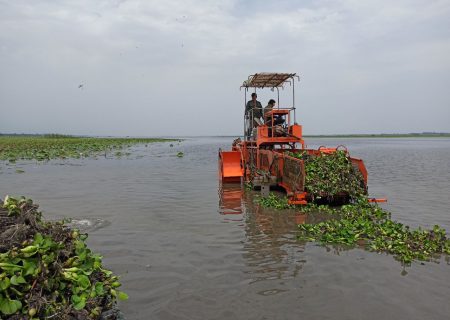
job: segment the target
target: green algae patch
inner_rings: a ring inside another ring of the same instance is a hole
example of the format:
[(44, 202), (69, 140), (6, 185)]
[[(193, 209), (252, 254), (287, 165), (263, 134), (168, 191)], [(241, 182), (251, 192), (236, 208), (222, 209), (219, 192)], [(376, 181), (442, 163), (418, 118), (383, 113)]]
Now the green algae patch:
[(175, 139), (139, 138), (105, 138), (81, 137), (58, 135), (47, 135), (43, 136), (0, 136), (0, 160), (14, 163), (18, 160), (33, 160), (44, 161), (53, 159), (80, 158), (111, 154), (116, 155), (118, 154), (123, 155), (122, 150), (133, 145), (161, 142), (179, 141)]
[(7, 196), (0, 207), (0, 319), (99, 319), (104, 313), (109, 313), (108, 319), (117, 319), (121, 315), (116, 309), (116, 299), (127, 299), (126, 294), (116, 289), (121, 286), (117, 276), (103, 267), (101, 256), (92, 252), (85, 243), (87, 236), (65, 226), (63, 222), (48, 222), (43, 220), (36, 204), (32, 200), (23, 198), (15, 199)]

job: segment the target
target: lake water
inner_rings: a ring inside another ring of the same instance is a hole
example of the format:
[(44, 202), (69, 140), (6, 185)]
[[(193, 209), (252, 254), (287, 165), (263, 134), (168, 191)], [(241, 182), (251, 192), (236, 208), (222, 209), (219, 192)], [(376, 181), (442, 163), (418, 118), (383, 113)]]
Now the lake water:
[[(71, 217), (79, 227), (89, 232), (89, 246), (104, 256), (104, 265), (120, 275), (123, 288), (131, 298), (119, 305), (127, 319), (448, 319), (450, 315), (450, 259), (443, 256), (439, 262), (414, 263), (405, 269), (390, 255), (373, 253), (360, 249), (345, 250), (333, 247), (323, 247), (313, 243), (301, 243), (296, 240), (296, 225), (301, 218), (293, 212), (280, 212), (260, 208), (253, 204), (252, 193), (243, 194), (237, 186), (219, 187), (217, 176), (217, 148), (229, 149), (233, 138), (189, 138), (170, 147), (169, 142), (133, 147), (129, 157), (52, 161), (47, 163), (21, 162), (14, 164), (0, 163), (0, 195), (25, 195), (35, 200), (48, 219)], [(307, 139), (308, 147), (347, 145), (352, 156), (364, 158), (369, 174), (369, 194), (375, 197), (387, 197), (389, 202), (382, 206), (392, 212), (392, 218), (412, 227), (431, 227), (438, 224), (450, 231), (450, 139)], [(184, 158), (175, 157), (178, 151), (184, 152)], [(26, 172), (17, 173), (17, 168)]]

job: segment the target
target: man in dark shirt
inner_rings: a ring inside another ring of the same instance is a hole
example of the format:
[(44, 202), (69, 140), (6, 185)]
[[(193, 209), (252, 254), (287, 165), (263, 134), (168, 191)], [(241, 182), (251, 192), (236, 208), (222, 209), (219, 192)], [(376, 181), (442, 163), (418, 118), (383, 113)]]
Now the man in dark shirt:
[(252, 100), (248, 101), (246, 105), (245, 112), (250, 118), (251, 116), (251, 111), (253, 111), (253, 118), (262, 118), (262, 111), (263, 109), (261, 104), (257, 99), (257, 95), (256, 93), (252, 93), (251, 98), (252, 96)]
[(252, 131), (254, 127), (255, 127), (259, 124), (258, 123), (256, 119), (260, 120), (262, 118), (263, 114), (263, 109), (261, 103), (257, 100), (257, 96), (256, 92), (251, 94), (252, 100), (248, 101), (245, 108), (245, 112), (246, 118), (250, 120), (247, 135), (249, 138), (252, 134)]

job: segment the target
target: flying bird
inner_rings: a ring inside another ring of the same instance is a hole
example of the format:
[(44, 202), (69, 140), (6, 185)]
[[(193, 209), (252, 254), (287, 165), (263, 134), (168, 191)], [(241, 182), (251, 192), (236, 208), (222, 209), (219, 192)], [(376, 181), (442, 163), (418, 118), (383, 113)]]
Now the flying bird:
[(186, 21), (187, 17), (188, 16), (184, 15), (180, 17), (175, 19), (177, 22), (181, 23), (185, 23), (187, 20)]
[(79, 84), (78, 87), (79, 89), (83, 89), (84, 88), (84, 84)]

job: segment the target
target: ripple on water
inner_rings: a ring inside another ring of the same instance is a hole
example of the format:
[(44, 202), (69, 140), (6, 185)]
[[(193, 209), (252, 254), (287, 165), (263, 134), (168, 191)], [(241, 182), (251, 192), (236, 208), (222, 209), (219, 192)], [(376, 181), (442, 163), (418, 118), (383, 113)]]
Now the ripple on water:
[(276, 289), (268, 289), (270, 290), (265, 290), (257, 292), (257, 294), (264, 296), (276, 295), (276, 294), (289, 291), (290, 290)]
[(83, 232), (90, 232), (95, 231), (108, 226), (112, 223), (104, 219), (96, 218), (83, 218), (77, 217), (79, 218), (74, 218), (68, 223), (67, 224), (69, 227), (78, 229)]

